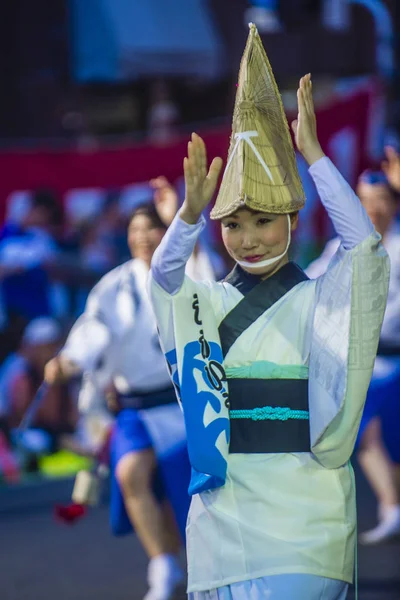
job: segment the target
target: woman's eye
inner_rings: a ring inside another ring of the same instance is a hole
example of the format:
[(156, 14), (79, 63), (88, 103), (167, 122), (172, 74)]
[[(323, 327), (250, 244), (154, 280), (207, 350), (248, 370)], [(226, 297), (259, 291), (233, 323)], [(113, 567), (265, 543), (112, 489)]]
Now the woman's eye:
[(238, 223), (232, 222), (228, 223), (225, 223), (225, 227), (232, 230), (237, 229), (238, 225)]
[(258, 219), (258, 224), (263, 225), (267, 224), (271, 222), (271, 219), (267, 218), (262, 218)]

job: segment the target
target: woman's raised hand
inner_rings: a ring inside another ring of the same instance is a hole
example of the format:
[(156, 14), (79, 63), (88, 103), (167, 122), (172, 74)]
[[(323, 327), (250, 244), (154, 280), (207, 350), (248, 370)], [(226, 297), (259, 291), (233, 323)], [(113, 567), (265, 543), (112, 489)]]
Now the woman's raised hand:
[(395, 148), (388, 146), (385, 149), (386, 160), (383, 161), (381, 167), (385, 174), (390, 185), (396, 192), (400, 193), (400, 153), (397, 152)]
[(184, 160), (184, 167), (185, 185), (186, 189), (184, 202), (180, 211), (180, 217), (189, 224), (196, 224), (202, 212), (210, 202), (214, 194), (222, 167), (223, 162), (221, 158), (214, 158), (208, 171), (206, 147), (204, 142), (201, 137), (193, 133), (191, 139), (188, 144), (188, 156)]
[(178, 207), (178, 195), (175, 189), (165, 177), (161, 176), (153, 179), (149, 182), (151, 187), (154, 191), (154, 203), (158, 214), (164, 225), (168, 227), (172, 222), (176, 214)]
[(296, 146), (310, 166), (324, 155), (318, 140), (317, 131), (317, 126), (312, 93), (312, 88), (311, 75), (307, 74), (300, 79), (299, 87), (297, 92), (298, 108), (298, 118), (291, 123), (294, 134)]

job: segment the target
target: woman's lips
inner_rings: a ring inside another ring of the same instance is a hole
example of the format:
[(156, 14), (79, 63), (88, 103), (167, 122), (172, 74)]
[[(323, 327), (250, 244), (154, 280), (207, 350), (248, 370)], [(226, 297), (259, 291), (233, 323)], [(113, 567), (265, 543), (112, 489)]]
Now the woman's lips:
[(255, 263), (259, 261), (263, 258), (263, 255), (255, 255), (251, 256), (246, 256), (244, 259), (245, 261)]

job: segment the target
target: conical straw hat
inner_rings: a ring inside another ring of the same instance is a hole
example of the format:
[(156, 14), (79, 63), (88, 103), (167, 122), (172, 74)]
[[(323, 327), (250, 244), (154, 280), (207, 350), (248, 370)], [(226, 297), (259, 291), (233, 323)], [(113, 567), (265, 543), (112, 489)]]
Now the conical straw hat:
[(296, 163), (295, 154), (282, 102), (271, 68), (255, 24), (250, 24), (250, 31), (241, 63), (233, 118), (232, 133), (227, 163), (219, 192), (210, 216), (214, 219), (220, 219), (245, 206), (254, 210), (278, 214), (286, 214), (294, 212), (302, 208), (305, 202), (305, 197)]

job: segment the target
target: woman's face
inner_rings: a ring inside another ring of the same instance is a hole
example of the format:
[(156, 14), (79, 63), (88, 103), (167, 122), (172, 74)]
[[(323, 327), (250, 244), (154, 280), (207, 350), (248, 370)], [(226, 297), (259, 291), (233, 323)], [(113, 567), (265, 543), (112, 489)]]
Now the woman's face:
[(397, 209), (396, 201), (387, 185), (381, 184), (372, 184), (361, 181), (357, 187), (357, 194), (376, 230), (383, 236), (390, 227), (396, 215)]
[[(285, 251), (288, 241), (288, 220), (287, 215), (280, 215), (261, 212), (255, 212), (246, 208), (238, 210), (231, 215), (221, 220), (223, 242), (229, 255), (236, 261), (244, 261), (253, 263), (255, 267), (242, 267), (251, 274), (270, 276), (289, 260), (287, 253), (277, 262), (265, 267), (257, 267), (257, 263), (280, 255)], [(298, 226), (298, 213), (290, 217), (292, 231)]]
[(146, 214), (137, 214), (130, 222), (128, 229), (128, 244), (132, 257), (138, 258), (143, 260), (149, 265), (150, 265), (153, 254), (160, 243), (165, 232), (164, 229), (155, 226), (151, 219)]

